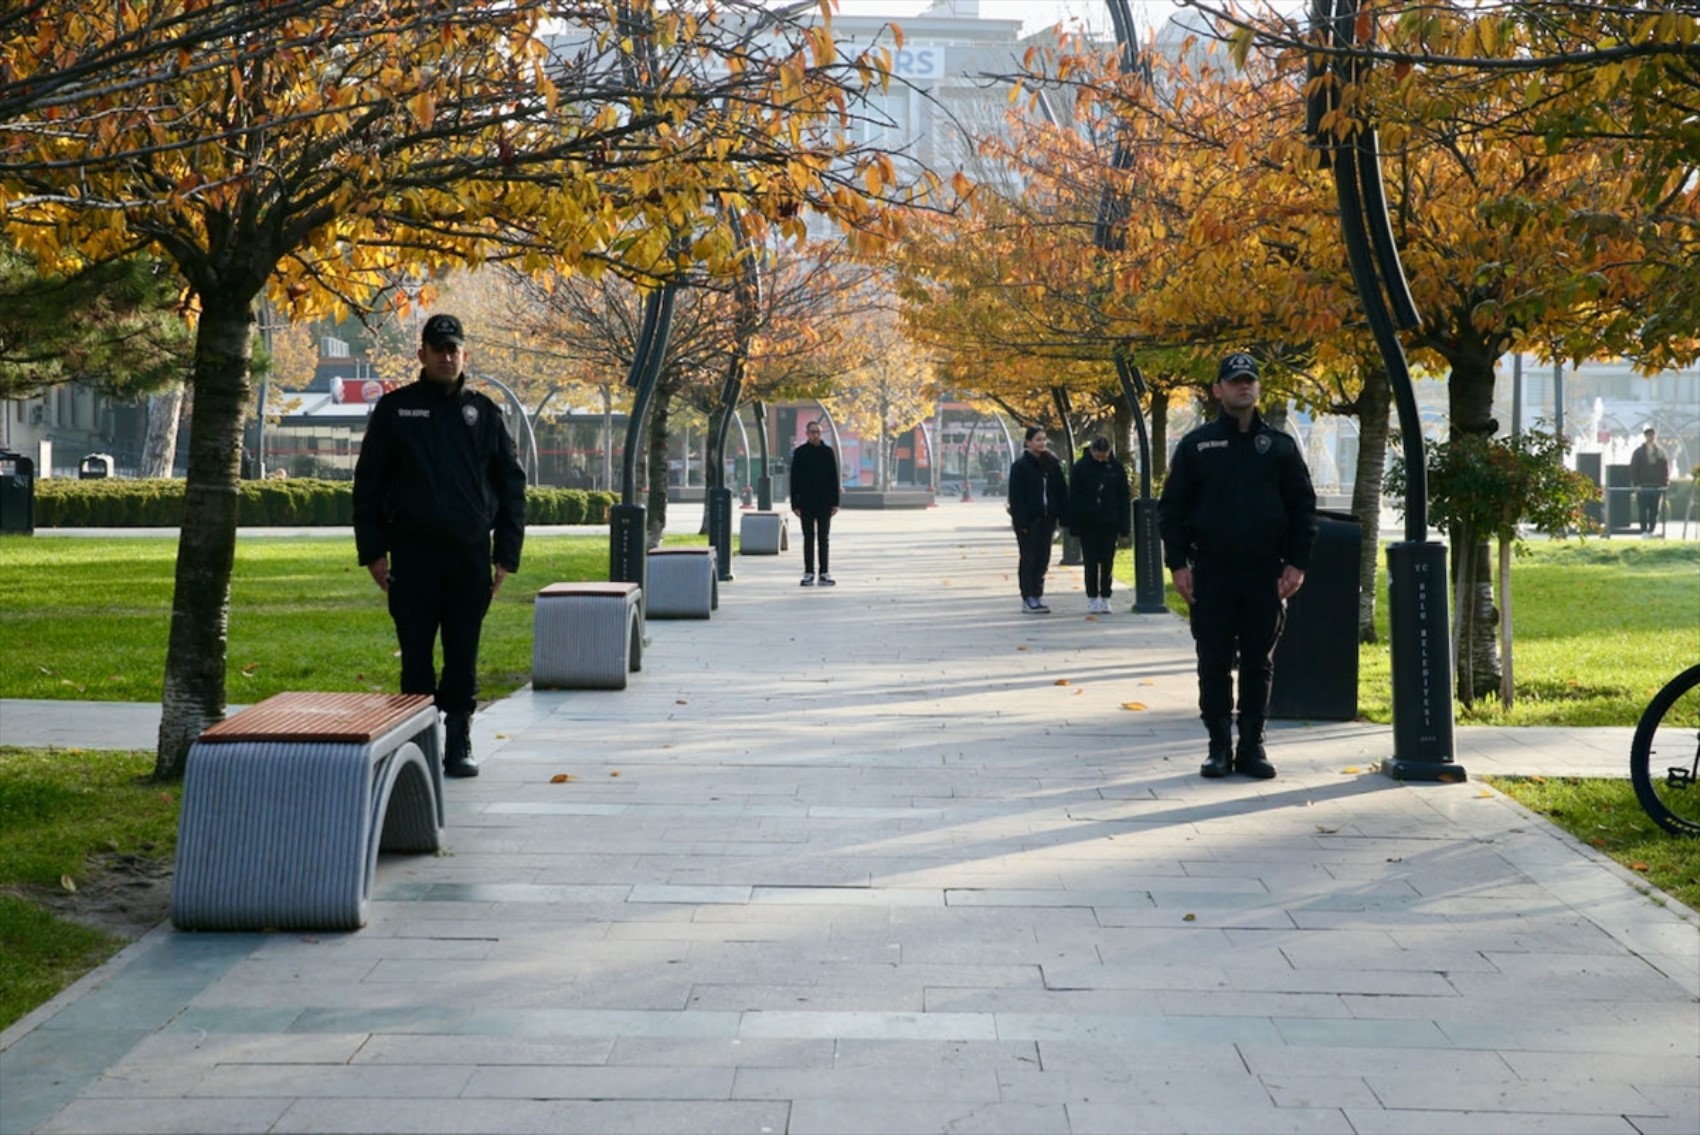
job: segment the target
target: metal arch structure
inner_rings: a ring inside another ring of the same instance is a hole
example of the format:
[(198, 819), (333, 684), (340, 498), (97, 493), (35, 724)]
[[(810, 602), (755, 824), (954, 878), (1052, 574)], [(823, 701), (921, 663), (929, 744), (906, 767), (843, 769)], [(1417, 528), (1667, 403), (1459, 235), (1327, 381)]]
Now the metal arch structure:
[(1339, 110), (1342, 91), (1360, 80), (1369, 63), (1360, 50), (1359, 0), (1311, 0), (1311, 27), (1322, 50), (1312, 55), (1307, 96), (1307, 132), (1327, 157), (1337, 193), (1343, 238), (1352, 275), (1370, 328), (1391, 379), (1407, 471), (1405, 539), (1388, 547), (1394, 753), (1381, 763), (1384, 774), (1400, 780), (1462, 782), (1466, 771), (1455, 762), (1446, 545), (1428, 540), (1426, 464), (1414, 386), (1397, 330), (1421, 325), (1404, 275), (1386, 202), (1377, 135), (1372, 122), (1354, 121), (1349, 131), (1324, 128), (1324, 117)]
[(670, 282), (646, 295), (640, 334), (625, 384), (634, 391), (621, 468), (621, 502), (610, 509), (610, 546), (609, 581), (647, 583), (647, 537), (644, 505), (638, 504), (637, 479), (637, 460), (652, 398), (664, 363), (676, 299), (677, 285)]
[(519, 423), (519, 428), (525, 448), (528, 483), (536, 485), (539, 475), (539, 451), (531, 417), (516, 392), (503, 382), (485, 374), (468, 374), (468, 380), (487, 384), (498, 389), (512, 408)]
[(733, 283), (734, 315), (733, 342), (710, 443), (707, 498), (709, 541), (716, 551), (716, 569), (719, 580), (732, 581), (732, 492), (725, 484), (725, 450), (731, 424), (737, 417), (737, 408), (747, 367), (748, 356), (762, 297), (762, 280), (758, 251), (750, 241), (738, 215), (734, 212), (729, 215), (729, 221), (744, 262), (742, 271)]
[[(1157, 503), (1152, 497), (1152, 465), (1147, 421), (1141, 400), (1148, 393), (1142, 375), (1124, 346), (1116, 349), (1114, 360), (1117, 375), (1134, 424), (1140, 469), (1139, 493), (1132, 505), (1132, 534), (1135, 575), (1135, 613), (1165, 613), (1162, 559), (1157, 520)], [(1147, 70), (1137, 57), (1137, 33), (1127, 0), (1106, 0), (1119, 50), (1122, 74)], [(1123, 238), (1117, 225), (1128, 216), (1128, 204), (1117, 199), (1111, 187), (1106, 186), (1101, 197), (1094, 238), (1099, 248), (1112, 252), (1120, 248)], [(1112, 157), (1112, 167), (1118, 171), (1130, 168), (1133, 155), (1123, 139), (1118, 138)]]

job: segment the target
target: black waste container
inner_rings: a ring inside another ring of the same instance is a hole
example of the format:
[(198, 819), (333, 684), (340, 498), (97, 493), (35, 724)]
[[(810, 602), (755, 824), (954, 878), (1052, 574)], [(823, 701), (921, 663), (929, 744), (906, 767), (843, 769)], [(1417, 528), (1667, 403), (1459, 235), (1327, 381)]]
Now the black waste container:
[(1285, 629), (1275, 654), (1269, 717), (1276, 719), (1350, 720), (1357, 717), (1359, 569), (1361, 529), (1358, 519), (1350, 513), (1319, 510), (1317, 516), (1318, 536), (1304, 584), (1289, 602)]
[(9, 533), (34, 534), (34, 477), (33, 462), (27, 457), (8, 451), (0, 450), (0, 532)]

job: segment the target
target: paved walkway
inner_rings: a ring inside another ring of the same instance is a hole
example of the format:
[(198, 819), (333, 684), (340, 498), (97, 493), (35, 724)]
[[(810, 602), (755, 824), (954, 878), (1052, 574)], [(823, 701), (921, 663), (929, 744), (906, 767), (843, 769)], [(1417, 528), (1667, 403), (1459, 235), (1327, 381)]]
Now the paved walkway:
[[(1188, 634), (1167, 615), (1085, 617), (1077, 569), (1054, 569), (1049, 618), (1018, 613), (1013, 546), (996, 503), (949, 504), (925, 512), (840, 514), (831, 590), (797, 588), (800, 554), (741, 558), (712, 621), (652, 623), (643, 670), (625, 692), (520, 692), (477, 717), (482, 778), (448, 784), (449, 855), (384, 858), (370, 925), (358, 934), (181, 934), (163, 926), (0, 1037), (0, 1132), (1169, 1132), (1685, 1132), (1700, 1130), (1700, 917), (1478, 783), (1402, 786), (1372, 771), (1391, 743), (1384, 726), (1279, 723), (1272, 736), (1277, 781), (1202, 781)], [(1459, 730), (1459, 763), (1472, 773), (1623, 773), (1627, 730)], [(89, 711), (0, 704), (0, 743), (151, 744), (152, 710), (115, 709), (114, 735)]]

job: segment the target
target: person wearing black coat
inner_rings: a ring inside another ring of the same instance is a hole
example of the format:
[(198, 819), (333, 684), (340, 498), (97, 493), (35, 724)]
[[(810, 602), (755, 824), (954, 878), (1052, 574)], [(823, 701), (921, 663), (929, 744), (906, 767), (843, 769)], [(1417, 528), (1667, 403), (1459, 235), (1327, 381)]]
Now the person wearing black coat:
[[(353, 523), (358, 559), (387, 598), (401, 654), (401, 693), (432, 695), (445, 718), (444, 772), (453, 778), (479, 775), (471, 754), (470, 723), (476, 706), (478, 649), (483, 618), (507, 575), (519, 569), (525, 522), (525, 475), (499, 409), (488, 397), (465, 387), (464, 331), (457, 317), (440, 313), (425, 321), (418, 356), (423, 368), (418, 381), (385, 394), (372, 409), (356, 465), (353, 488)], [(440, 633), (443, 664), (439, 682), (433, 653)]]
[[(793, 512), (800, 518), (803, 530), (804, 574), (800, 582), (802, 586), (833, 586), (835, 581), (830, 573), (830, 520), (839, 510), (841, 499), (841, 478), (834, 451), (824, 443), (821, 422), (811, 420), (806, 427), (806, 441), (792, 452), (790, 460), (790, 498)], [(817, 576), (817, 549), (819, 572)]]
[(1093, 439), (1084, 455), (1073, 465), (1069, 480), (1068, 528), (1080, 540), (1089, 613), (1110, 614), (1113, 560), (1119, 539), (1128, 535), (1131, 529), (1131, 494), (1126, 470), (1117, 458), (1107, 436), (1099, 435)]
[(1018, 541), (1019, 557), (1019, 580), (1024, 613), (1045, 614), (1051, 609), (1043, 602), (1044, 586), (1056, 527), (1066, 516), (1068, 492), (1059, 461), (1047, 449), (1048, 438), (1041, 426), (1029, 426), (1025, 432), (1025, 453), (1011, 465), (1008, 481), (1007, 509)]
[[(1212, 392), (1222, 407), (1219, 418), (1185, 435), (1174, 451), (1158, 505), (1164, 556), (1176, 590), (1189, 605), (1197, 658), (1200, 713), (1209, 734), (1209, 754), (1200, 771), (1204, 777), (1222, 777), (1233, 771), (1264, 780), (1277, 775), (1264, 750), (1264, 731), (1271, 689), (1274, 652), (1284, 626), (1287, 600), (1303, 585), (1316, 537), (1315, 492), (1296, 440), (1269, 425), (1256, 410), (1260, 389), (1256, 360), (1238, 351), (1222, 360)], [(1232, 747), (1233, 673), (1238, 659), (1238, 747)]]

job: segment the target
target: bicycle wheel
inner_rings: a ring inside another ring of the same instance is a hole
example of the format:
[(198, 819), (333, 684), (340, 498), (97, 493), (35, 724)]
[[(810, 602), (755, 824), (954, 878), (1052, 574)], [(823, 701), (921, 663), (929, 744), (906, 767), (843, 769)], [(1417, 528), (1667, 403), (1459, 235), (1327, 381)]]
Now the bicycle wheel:
[(1660, 827), (1675, 834), (1700, 838), (1700, 731), (1700, 664), (1680, 673), (1657, 693), (1644, 712), (1635, 734), (1631, 751), (1631, 777), (1640, 805)]

